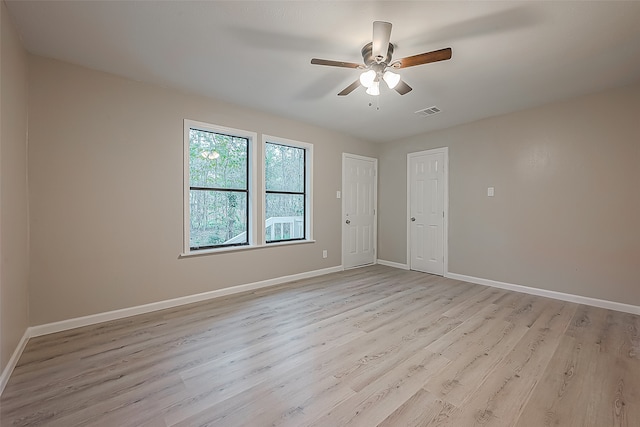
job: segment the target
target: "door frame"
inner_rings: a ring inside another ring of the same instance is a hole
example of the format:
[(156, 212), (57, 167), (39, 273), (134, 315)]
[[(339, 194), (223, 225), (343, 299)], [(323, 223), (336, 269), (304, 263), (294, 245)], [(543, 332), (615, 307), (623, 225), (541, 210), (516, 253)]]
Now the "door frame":
[(443, 271), (443, 277), (447, 277), (449, 272), (448, 267), (448, 240), (449, 208), (449, 194), (448, 181), (449, 165), (448, 146), (438, 148), (408, 153), (407, 156), (407, 194), (406, 199), (407, 203), (406, 212), (406, 251), (407, 269), (411, 270), (411, 226), (410, 222), (411, 210), (411, 177), (410, 162), (413, 157), (424, 155), (442, 153), (444, 158), (443, 185), (443, 205), (444, 212), (443, 225), (443, 254), (444, 258)]
[[(343, 271), (345, 268), (345, 264), (344, 260), (345, 252), (345, 236), (344, 225), (343, 223), (346, 219), (344, 189), (345, 191), (345, 174), (346, 176), (345, 162), (346, 158), (368, 161), (372, 161), (374, 165), (374, 185), (373, 206), (374, 210), (373, 237), (374, 258), (372, 264), (377, 264), (378, 251), (377, 250), (377, 226), (378, 210), (377, 206), (378, 190), (378, 159), (370, 157), (343, 152), (342, 155), (341, 199), (341, 221), (340, 225), (341, 233), (341, 264)], [(354, 267), (347, 267), (350, 268), (357, 268), (361, 266), (356, 266)], [(362, 266), (370, 265), (369, 263)]]

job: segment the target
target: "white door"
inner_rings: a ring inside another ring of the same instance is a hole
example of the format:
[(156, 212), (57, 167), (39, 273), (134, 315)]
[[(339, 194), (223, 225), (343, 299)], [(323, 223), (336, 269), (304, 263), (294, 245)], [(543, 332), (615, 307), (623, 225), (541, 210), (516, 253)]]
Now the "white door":
[(376, 256), (376, 213), (377, 191), (377, 159), (343, 153), (342, 195), (343, 202), (342, 237), (343, 268), (348, 268), (375, 263)]
[(410, 269), (444, 276), (445, 271), (446, 241), (446, 218), (445, 214), (447, 194), (447, 173), (446, 169), (448, 153), (447, 147), (415, 153), (408, 154), (408, 244)]

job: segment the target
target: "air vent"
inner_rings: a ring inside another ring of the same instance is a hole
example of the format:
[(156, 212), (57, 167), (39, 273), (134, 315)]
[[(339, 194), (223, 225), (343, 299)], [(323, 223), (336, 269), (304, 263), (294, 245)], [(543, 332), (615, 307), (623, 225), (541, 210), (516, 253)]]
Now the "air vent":
[(441, 111), (438, 107), (434, 106), (431, 107), (416, 111), (415, 114), (416, 114), (427, 117), (427, 116), (431, 116), (441, 112)]

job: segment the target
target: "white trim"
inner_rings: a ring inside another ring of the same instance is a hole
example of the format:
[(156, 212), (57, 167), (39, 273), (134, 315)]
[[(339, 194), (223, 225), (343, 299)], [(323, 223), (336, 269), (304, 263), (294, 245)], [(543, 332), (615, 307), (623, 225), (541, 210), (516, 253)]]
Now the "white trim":
[(50, 334), (81, 327), (165, 309), (239, 293), (277, 285), (289, 282), (328, 274), (343, 271), (342, 265), (275, 278), (187, 296), (133, 307), (106, 312), (35, 326), (27, 328), (0, 377), (0, 396), (1, 396), (30, 338)]
[(443, 270), (445, 278), (448, 271), (448, 218), (449, 196), (448, 175), (449, 177), (449, 162), (448, 147), (441, 147), (417, 152), (412, 152), (407, 154), (406, 172), (407, 176), (406, 201), (407, 226), (406, 237), (406, 257), (409, 270), (411, 267), (411, 253), (410, 246), (411, 242), (410, 238), (411, 234), (410, 230), (411, 202), (410, 193), (411, 185), (410, 162), (411, 158), (418, 156), (430, 154), (442, 153), (444, 157), (443, 186), (443, 208), (444, 212), (443, 225)]
[(404, 264), (391, 261), (389, 261), (378, 259), (377, 264), (383, 265), (400, 269), (404, 270), (408, 270), (410, 269), (408, 264)]
[(283, 246), (292, 245), (299, 245), (303, 244), (316, 243), (316, 240), (294, 240), (290, 241), (275, 242), (268, 244), (261, 245), (237, 246), (233, 246), (221, 248), (193, 251), (187, 254), (181, 253), (178, 258), (200, 257), (201, 256), (212, 255), (227, 252), (237, 252)]
[[(35, 326), (27, 328), (0, 377), (0, 397), (30, 338), (90, 325), (107, 321), (114, 320), (216, 298), (242, 292), (273, 286), (292, 281), (343, 271), (343, 265), (286, 276), (207, 292), (143, 305)], [(445, 277), (466, 282), (555, 299), (633, 314), (640, 315), (640, 306), (631, 305), (622, 303), (518, 285), (454, 273), (446, 272)], [(376, 263), (404, 270), (409, 270), (409, 265), (378, 259)]]
[(258, 289), (273, 286), (292, 281), (304, 279), (336, 272), (342, 271), (342, 266), (336, 266), (318, 270), (270, 279), (257, 282), (230, 287), (153, 303), (116, 310), (55, 322), (31, 327), (31, 337), (35, 337), (104, 322), (128, 317), (160, 310), (234, 294)]
[(257, 234), (257, 238), (256, 243), (261, 246), (266, 244), (266, 224), (265, 226), (266, 213), (266, 151), (265, 147), (267, 135), (261, 133), (261, 154), (260, 152), (261, 160), (260, 174), (261, 180), (260, 198), (261, 204), (261, 217), (264, 220), (259, 224), (255, 225), (260, 228)]
[(31, 328), (27, 328), (24, 333), (7, 364), (0, 377), (0, 395), (2, 395), (4, 389), (24, 350), (31, 335)]
[[(344, 197), (346, 176), (345, 163), (346, 158), (372, 162), (374, 167), (374, 193), (373, 197), (374, 211), (373, 238), (374, 254), (373, 264), (377, 263), (378, 247), (377, 249), (378, 207), (378, 159), (370, 157), (343, 152), (342, 155), (341, 189), (341, 257), (342, 265), (345, 266), (345, 240), (344, 225), (342, 222), (346, 220), (345, 206), (346, 202)], [(362, 266), (370, 265), (372, 264), (365, 264)]]
[(442, 149), (444, 153), (444, 202), (443, 237), (443, 245), (444, 267), (443, 274), (445, 274), (449, 271), (448, 268), (448, 223), (449, 215), (448, 211), (449, 205), (449, 154), (448, 147), (443, 147)]
[[(247, 203), (249, 203), (248, 236), (248, 241), (249, 245), (253, 245), (259, 241), (259, 235), (260, 231), (258, 227), (259, 220), (258, 207), (258, 197), (256, 193), (258, 190), (258, 174), (256, 168), (259, 168), (259, 159), (262, 154), (259, 147), (258, 140), (258, 134), (253, 132), (247, 132), (247, 135), (251, 135), (249, 138), (248, 180), (249, 190)], [(241, 134), (237, 134), (235, 135), (244, 136)]]
[(531, 287), (502, 282), (454, 273), (446, 273), (445, 277), (477, 284), (487, 286), (528, 294), (581, 304), (633, 314), (640, 315), (640, 306), (638, 306), (611, 301), (571, 294), (554, 291)]
[(406, 210), (405, 214), (406, 228), (406, 262), (409, 270), (411, 267), (411, 226), (410, 222), (411, 212), (411, 178), (410, 163), (411, 157), (409, 156), (413, 153), (408, 153), (406, 163)]
[(346, 271), (360, 268), (369, 267), (370, 267), (376, 264), (375, 260), (373, 263), (357, 265), (352, 267), (342, 267), (342, 271)]

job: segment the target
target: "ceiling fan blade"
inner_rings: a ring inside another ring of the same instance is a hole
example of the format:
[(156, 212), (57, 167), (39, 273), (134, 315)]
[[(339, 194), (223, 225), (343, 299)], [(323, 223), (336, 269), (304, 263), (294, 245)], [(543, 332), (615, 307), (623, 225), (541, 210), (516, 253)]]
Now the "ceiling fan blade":
[(388, 22), (380, 21), (374, 21), (373, 26), (372, 54), (374, 59), (378, 63), (383, 61), (387, 56), (390, 39), (392, 24)]
[(393, 88), (401, 95), (404, 95), (412, 90), (412, 88), (406, 83), (402, 80), (398, 81), (400, 82)]
[(407, 57), (401, 59), (397, 61), (400, 65), (396, 68), (405, 68), (439, 61), (448, 60), (452, 57), (452, 51), (450, 47), (443, 49), (421, 54)]
[(351, 68), (357, 69), (360, 68), (364, 68), (363, 65), (349, 62), (337, 61), (327, 60), (314, 58), (311, 60), (311, 64), (316, 65), (332, 66), (336, 67)]
[(340, 92), (339, 94), (338, 92), (338, 96), (345, 96), (349, 94), (354, 91), (354, 90), (360, 86), (360, 82), (359, 79), (358, 79)]

